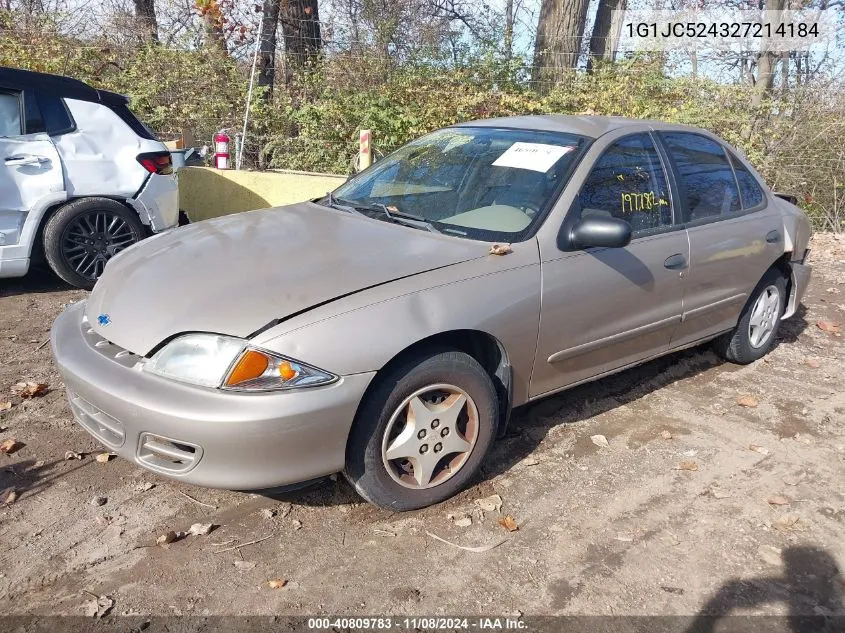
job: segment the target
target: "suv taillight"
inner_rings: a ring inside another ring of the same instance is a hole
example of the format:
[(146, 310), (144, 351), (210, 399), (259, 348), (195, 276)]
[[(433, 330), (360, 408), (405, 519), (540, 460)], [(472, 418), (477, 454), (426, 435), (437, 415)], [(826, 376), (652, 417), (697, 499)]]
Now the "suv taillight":
[(137, 160), (148, 172), (163, 175), (168, 175), (173, 173), (172, 161), (170, 152), (154, 152), (137, 155)]

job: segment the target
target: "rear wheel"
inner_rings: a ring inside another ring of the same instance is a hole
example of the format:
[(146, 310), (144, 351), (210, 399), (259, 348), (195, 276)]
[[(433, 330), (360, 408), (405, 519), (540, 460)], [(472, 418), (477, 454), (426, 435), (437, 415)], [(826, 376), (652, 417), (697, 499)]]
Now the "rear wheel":
[(786, 304), (786, 291), (787, 281), (780, 270), (773, 268), (766, 273), (752, 293), (740, 316), (737, 326), (731, 331), (717, 339), (714, 345), (716, 351), (726, 359), (739, 364), (748, 364), (761, 358), (772, 348)]
[(91, 289), (103, 271), (108, 260), (119, 252), (139, 241), (145, 236), (145, 229), (137, 215), (121, 203), (107, 198), (83, 198), (71, 202), (58, 209), (50, 218), (44, 230), (44, 245), (45, 255), (52, 270), (67, 283), (80, 288)]
[(362, 497), (384, 508), (401, 511), (424, 507), (444, 500), (459, 492), (475, 475), (493, 440), (498, 418), (498, 399), (490, 377), (475, 359), (463, 352), (443, 351), (421, 355), (387, 373), (362, 405), (355, 422), (347, 448), (345, 475)]

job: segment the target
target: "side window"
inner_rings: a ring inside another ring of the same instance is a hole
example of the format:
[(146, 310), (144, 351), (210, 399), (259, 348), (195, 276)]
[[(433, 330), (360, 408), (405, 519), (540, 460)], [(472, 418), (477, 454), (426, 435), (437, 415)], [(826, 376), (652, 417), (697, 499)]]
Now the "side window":
[(763, 192), (757, 180), (739, 159), (731, 154), (730, 159), (734, 169), (739, 188), (741, 199), (743, 209), (749, 209), (762, 204), (764, 197)]
[(42, 93), (38, 95), (38, 102), (47, 133), (53, 136), (61, 135), (75, 130), (75, 125), (66, 106), (61, 98), (53, 95), (46, 95)]
[(643, 133), (624, 137), (608, 148), (595, 164), (580, 191), (576, 202), (581, 218), (591, 215), (611, 216), (625, 220), (630, 223), (634, 232), (642, 232), (670, 225), (672, 221), (670, 198), (665, 175), (658, 153), (649, 134)]
[(0, 137), (14, 136), (18, 136), (23, 133), (21, 117), (21, 102), (19, 93), (9, 92), (0, 92)]
[(691, 133), (662, 132), (661, 135), (667, 145), (678, 175), (682, 192), (684, 222), (690, 222), (705, 218), (727, 216), (740, 210), (741, 204), (733, 170), (723, 149), (720, 144), (702, 135)]

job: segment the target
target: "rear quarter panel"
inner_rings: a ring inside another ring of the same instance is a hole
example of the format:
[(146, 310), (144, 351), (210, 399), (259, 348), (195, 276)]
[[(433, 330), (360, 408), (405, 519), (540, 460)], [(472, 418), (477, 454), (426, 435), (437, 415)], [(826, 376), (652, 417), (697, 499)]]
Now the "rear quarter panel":
[(148, 172), (138, 162), (136, 156), (141, 153), (167, 150), (161, 142), (140, 138), (109, 107), (96, 103), (66, 98), (66, 104), (76, 124), (76, 131), (55, 137), (54, 141), (63, 165), (66, 187), (69, 198), (96, 195), (128, 198), (134, 196), (145, 182)]

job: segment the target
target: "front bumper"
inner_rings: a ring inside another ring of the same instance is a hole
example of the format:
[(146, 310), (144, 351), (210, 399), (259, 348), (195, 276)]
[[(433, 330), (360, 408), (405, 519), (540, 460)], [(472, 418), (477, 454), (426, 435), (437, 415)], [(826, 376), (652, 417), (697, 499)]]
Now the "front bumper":
[(805, 294), (810, 281), (812, 270), (812, 266), (794, 261), (790, 263), (791, 271), (791, 287), (790, 294), (786, 309), (781, 319), (787, 319), (795, 314), (802, 299)]
[(142, 467), (179, 480), (203, 486), (241, 490), (260, 489), (293, 484), (337, 472), (344, 467), (346, 440), (359, 402), (374, 373), (349, 375), (330, 385), (296, 391), (257, 394), (231, 393), (183, 384), (142, 371), (138, 365), (143, 359), (119, 348), (93, 332), (83, 320), (84, 303), (76, 303), (63, 312), (54, 323), (51, 334), (52, 351), (64, 381), (76, 421), (111, 450)]

